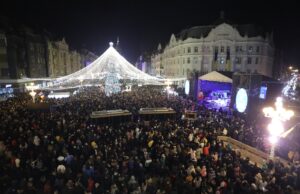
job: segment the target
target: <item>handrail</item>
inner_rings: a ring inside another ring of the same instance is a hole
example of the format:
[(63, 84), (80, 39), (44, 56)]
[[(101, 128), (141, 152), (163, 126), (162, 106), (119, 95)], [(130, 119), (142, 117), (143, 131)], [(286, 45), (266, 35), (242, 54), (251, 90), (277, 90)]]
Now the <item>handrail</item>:
[[(232, 138), (227, 136), (218, 136), (217, 139), (230, 144), (234, 146), (236, 150), (237, 149), (239, 149), (241, 151), (241, 155), (245, 157), (249, 157), (250, 161), (255, 162), (253, 163), (258, 163), (259, 166), (262, 166), (264, 161), (268, 161), (269, 159), (269, 154), (243, 143)], [(276, 161), (282, 162), (281, 163), (285, 166), (289, 166), (289, 162), (279, 157), (275, 157)], [(255, 157), (257, 158), (254, 158)]]

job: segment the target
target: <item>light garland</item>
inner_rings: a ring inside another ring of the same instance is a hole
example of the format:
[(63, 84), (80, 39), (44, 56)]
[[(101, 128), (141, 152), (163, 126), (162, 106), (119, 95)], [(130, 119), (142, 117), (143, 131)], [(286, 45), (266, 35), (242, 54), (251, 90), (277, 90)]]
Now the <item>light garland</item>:
[(122, 56), (118, 53), (110, 42), (110, 47), (97, 59), (92, 63), (86, 67), (76, 72), (66, 76), (55, 79), (50, 83), (48, 85), (45, 89), (59, 89), (79, 87), (89, 85), (99, 85), (99, 82), (105, 83), (106, 77), (112, 74), (117, 75), (119, 80), (125, 80), (128, 82), (136, 82), (143, 85), (163, 85), (163, 80), (149, 75), (143, 72), (135, 67), (131, 64)]
[(291, 78), (287, 83), (287, 85), (283, 88), (282, 93), (285, 97), (292, 98), (292, 99), (296, 97), (296, 90), (298, 79), (298, 73), (293, 73)]

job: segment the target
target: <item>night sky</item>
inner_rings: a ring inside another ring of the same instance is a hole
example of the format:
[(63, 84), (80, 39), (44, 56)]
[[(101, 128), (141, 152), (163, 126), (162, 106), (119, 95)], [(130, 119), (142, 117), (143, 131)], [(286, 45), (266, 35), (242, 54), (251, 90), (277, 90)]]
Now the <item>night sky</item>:
[(220, 10), (225, 11), (225, 18), (236, 24), (245, 24), (254, 23), (268, 30), (274, 30), (275, 44), (277, 48), (283, 51), (285, 64), (300, 65), (300, 12), (297, 5), (284, 0), (280, 3), (269, 1), (235, 1), (225, 0), (221, 1), (213, 0), (201, 1), (203, 0), (193, 1), (184, 0), (180, 1), (155, 0), (149, 1), (112, 1), (78, 1), (74, 0), (64, 1), (58, 1), (54, 0), (50, 1), (34, 1), (10, 0), (5, 2), (1, 1), (0, 14), (8, 17), (16, 21), (21, 24), (25, 24), (35, 29), (46, 29), (56, 37), (65, 37), (69, 45), (75, 49), (86, 48), (94, 52), (99, 55), (106, 50), (109, 41), (115, 41), (119, 36), (123, 55), (131, 62), (135, 62), (138, 57), (142, 52), (155, 50), (159, 42), (164, 44), (168, 42), (172, 33), (179, 33), (182, 29), (198, 25), (207, 25), (211, 24), (220, 17)]

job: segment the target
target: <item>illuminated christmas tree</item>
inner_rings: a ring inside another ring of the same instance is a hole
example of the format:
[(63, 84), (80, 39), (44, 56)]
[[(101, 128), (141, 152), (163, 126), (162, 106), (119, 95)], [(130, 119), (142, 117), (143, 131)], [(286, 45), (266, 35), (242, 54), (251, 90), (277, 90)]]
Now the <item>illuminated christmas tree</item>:
[(118, 93), (122, 90), (121, 89), (118, 77), (116, 73), (109, 73), (106, 78), (105, 81), (105, 93), (108, 97), (109, 96), (113, 94)]

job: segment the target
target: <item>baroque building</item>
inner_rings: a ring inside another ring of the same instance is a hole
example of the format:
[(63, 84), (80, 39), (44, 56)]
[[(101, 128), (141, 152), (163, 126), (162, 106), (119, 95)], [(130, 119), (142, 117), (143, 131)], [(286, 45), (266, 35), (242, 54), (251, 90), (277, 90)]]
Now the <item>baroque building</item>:
[(6, 36), (4, 32), (0, 31), (0, 79), (1, 77), (4, 78), (9, 78), (9, 69), (7, 59), (7, 43)]
[(172, 34), (168, 43), (162, 50), (161, 43), (151, 58), (151, 63), (156, 75), (164, 76), (172, 78), (179, 77), (186, 77), (190, 72), (197, 71), (201, 73), (206, 73), (214, 70), (223, 71), (257, 73), (269, 76), (272, 76), (272, 69), (274, 61), (274, 46), (272, 33), (266, 33), (252, 25), (233, 25), (221, 18), (221, 20), (217, 21), (214, 25), (206, 26), (198, 26), (183, 30), (177, 35)]
[(96, 55), (86, 49), (79, 52), (74, 50), (70, 50), (69, 46), (64, 39), (57, 41), (53, 39), (50, 33), (44, 32), (35, 33), (34, 31), (26, 26), (21, 26), (5, 18), (0, 17), (0, 79), (17, 79), (25, 77), (35, 78), (56, 77), (63, 76), (79, 70), (96, 59)]
[(1, 72), (0, 78), (12, 78), (14, 79), (24, 77), (46, 77), (47, 73), (46, 66), (47, 68), (46, 54), (45, 39), (42, 34), (36, 34), (30, 29), (24, 26), (22, 26), (14, 29), (10, 29), (5, 32), (6, 41), (6, 52), (5, 63), (7, 64), (8, 72), (5, 70)]
[(85, 66), (81, 62), (81, 55), (76, 51), (71, 51), (70, 52), (69, 47), (64, 38), (60, 41), (48, 41), (48, 45), (47, 43), (48, 49), (48, 59), (49, 63), (48, 67), (49, 77), (57, 77), (67, 75), (74, 72), (79, 70)]

